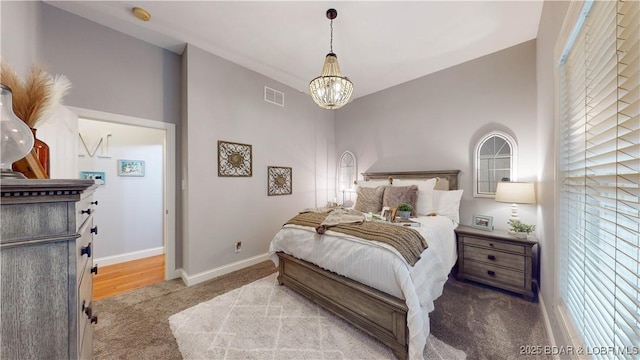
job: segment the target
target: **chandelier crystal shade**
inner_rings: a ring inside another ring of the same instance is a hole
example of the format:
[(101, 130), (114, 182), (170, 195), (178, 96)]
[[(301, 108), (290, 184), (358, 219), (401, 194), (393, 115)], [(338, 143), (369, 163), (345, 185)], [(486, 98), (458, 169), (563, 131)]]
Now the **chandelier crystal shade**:
[(337, 16), (337, 11), (334, 9), (328, 9), (326, 15), (331, 21), (331, 33), (330, 52), (326, 55), (321, 75), (313, 79), (310, 83), (309, 87), (312, 98), (320, 107), (327, 109), (337, 109), (348, 103), (353, 91), (353, 85), (351, 81), (341, 73), (336, 54), (333, 51), (332, 45), (333, 37), (333, 21)]

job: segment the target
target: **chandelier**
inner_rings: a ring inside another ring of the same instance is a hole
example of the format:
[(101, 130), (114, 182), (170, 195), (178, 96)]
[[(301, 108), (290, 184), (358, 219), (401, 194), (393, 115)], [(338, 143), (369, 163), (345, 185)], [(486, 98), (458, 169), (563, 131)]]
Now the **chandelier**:
[(326, 55), (321, 75), (313, 79), (309, 85), (310, 92), (313, 99), (320, 107), (327, 109), (337, 109), (346, 104), (349, 100), (353, 91), (353, 84), (349, 79), (341, 74), (336, 54), (333, 51), (332, 43), (333, 41), (333, 21), (337, 16), (337, 10), (333, 9), (328, 9), (326, 13), (327, 18), (330, 19), (331, 38), (330, 41), (330, 52)]

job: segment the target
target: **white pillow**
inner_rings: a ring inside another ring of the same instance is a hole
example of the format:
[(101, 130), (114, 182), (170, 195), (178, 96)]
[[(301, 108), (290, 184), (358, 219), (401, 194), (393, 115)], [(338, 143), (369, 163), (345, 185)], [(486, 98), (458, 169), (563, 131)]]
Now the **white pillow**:
[(358, 180), (357, 182), (357, 186), (359, 187), (368, 188), (374, 188), (380, 186), (388, 186), (390, 181), (386, 180), (372, 180), (366, 181), (362, 180)]
[(439, 215), (448, 217), (452, 220), (458, 225), (460, 221), (459, 215), (459, 211), (460, 203), (463, 192), (463, 190), (452, 190), (448, 191), (438, 190), (433, 190), (433, 196), (435, 212)]
[(393, 186), (401, 186), (418, 185), (418, 195), (416, 205), (416, 214), (421, 215), (426, 215), (435, 212), (435, 209), (433, 201), (434, 188), (437, 182), (436, 177), (431, 179), (420, 180), (400, 179), (394, 179)]

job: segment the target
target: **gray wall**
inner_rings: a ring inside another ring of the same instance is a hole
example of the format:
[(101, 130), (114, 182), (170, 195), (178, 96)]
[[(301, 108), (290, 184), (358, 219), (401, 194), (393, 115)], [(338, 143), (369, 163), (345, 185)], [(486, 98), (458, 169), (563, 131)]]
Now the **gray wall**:
[(539, 172), (539, 180), (537, 189), (539, 206), (539, 227), (536, 232), (541, 241), (541, 291), (556, 343), (562, 345), (567, 343), (567, 339), (563, 339), (563, 332), (559, 330), (554, 309), (557, 304), (558, 291), (557, 276), (557, 241), (555, 241), (555, 230), (556, 224), (555, 201), (556, 179), (555, 175), (556, 153), (556, 139), (557, 133), (554, 122), (555, 116), (555, 86), (554, 69), (557, 65), (554, 61), (554, 49), (563, 20), (569, 5), (569, 1), (545, 1), (543, 8), (537, 39), (537, 74), (538, 142), (538, 149), (540, 161)]
[(35, 61), (40, 60), (40, 54), (42, 46), (42, 25), (40, 21), (41, 3), (33, 1), (18, 1), (14, 2), (0, 1), (0, 56), (21, 76), (26, 76), (31, 65)]
[[(334, 114), (315, 105), (309, 96), (252, 71), (188, 44), (186, 51), (186, 119), (182, 125), (188, 141), (183, 143), (183, 163), (187, 165), (184, 221), (185, 233), (189, 243), (185, 248), (183, 268), (190, 277), (232, 263), (265, 253), (273, 236), (285, 221), (300, 209), (326, 204), (329, 192), (334, 193), (334, 184), (328, 184), (327, 177), (335, 178), (334, 133)], [(218, 177), (217, 160), (217, 140), (251, 144), (253, 153), (253, 177)], [(284, 166), (293, 168), (293, 194), (284, 196), (267, 196), (267, 166)], [(264, 101), (264, 85), (285, 93), (285, 108)], [(235, 241), (243, 241), (242, 253), (234, 253)]]
[[(497, 203), (491, 199), (473, 198), (472, 176), (473, 172), (473, 148), (480, 137), (491, 130), (503, 130), (514, 137), (518, 145), (518, 181), (536, 181), (538, 169), (536, 111), (536, 46), (533, 40), (426, 76), (356, 100), (338, 111), (336, 118), (336, 149), (338, 154), (348, 149), (357, 156), (358, 171), (461, 169), (460, 185), (464, 192), (460, 210), (461, 223), (469, 224), (474, 213), (494, 216), (494, 227), (505, 229), (510, 212), (508, 204)], [(520, 218), (526, 223), (536, 223), (536, 208), (531, 205), (520, 205)]]
[(171, 52), (46, 4), (42, 4), (42, 16), (43, 40), (42, 57), (51, 74), (64, 74), (70, 79), (73, 86), (70, 92), (65, 98), (65, 104), (73, 106), (176, 124), (180, 118), (180, 56)]

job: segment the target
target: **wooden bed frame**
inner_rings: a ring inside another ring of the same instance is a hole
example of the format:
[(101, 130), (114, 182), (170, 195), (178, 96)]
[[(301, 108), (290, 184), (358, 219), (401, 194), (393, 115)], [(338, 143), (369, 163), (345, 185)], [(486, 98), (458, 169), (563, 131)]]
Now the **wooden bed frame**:
[[(360, 283), (284, 253), (278, 251), (279, 263), (279, 273), (278, 280), (281, 285), (285, 285), (348, 322), (391, 348), (397, 358), (403, 360), (408, 358), (408, 345), (407, 308), (405, 301)], [(438, 171), (388, 172), (362, 173), (364, 180), (387, 179), (391, 176), (395, 179), (421, 179), (438, 178), (448, 180), (448, 190), (456, 190), (458, 186), (458, 178), (459, 170)]]

